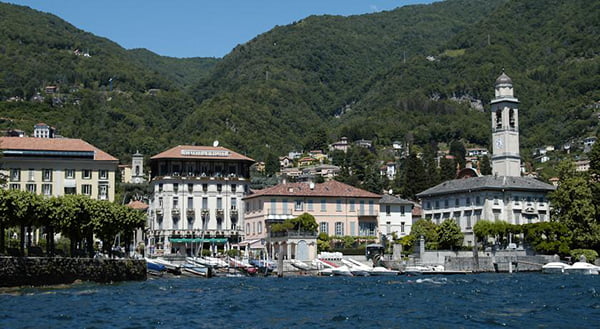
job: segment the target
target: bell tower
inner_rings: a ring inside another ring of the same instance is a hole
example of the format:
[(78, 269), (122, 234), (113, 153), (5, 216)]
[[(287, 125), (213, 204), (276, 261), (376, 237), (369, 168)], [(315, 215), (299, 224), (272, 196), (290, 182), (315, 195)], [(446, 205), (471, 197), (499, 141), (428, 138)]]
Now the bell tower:
[(518, 99), (514, 97), (512, 79), (506, 75), (503, 70), (502, 74), (498, 77), (495, 83), (495, 97), (491, 102), (492, 140), (493, 149), (492, 162), (492, 171), (494, 175), (503, 176), (520, 176), (520, 171), (521, 163), (519, 149), (519, 142)]

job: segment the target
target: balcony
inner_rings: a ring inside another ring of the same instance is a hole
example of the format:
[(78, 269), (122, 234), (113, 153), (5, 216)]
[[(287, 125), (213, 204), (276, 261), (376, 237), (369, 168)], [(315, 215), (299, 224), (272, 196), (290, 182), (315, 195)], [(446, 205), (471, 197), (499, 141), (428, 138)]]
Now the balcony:
[(237, 208), (231, 208), (230, 212), (231, 216), (236, 216), (238, 215), (238, 211)]
[(205, 208), (202, 208), (201, 213), (202, 216), (205, 217), (209, 216), (210, 212), (209, 209)]
[(178, 216), (180, 214), (180, 210), (176, 208), (177, 209), (172, 209), (171, 213), (172, 213), (173, 216)]
[(187, 215), (189, 216), (193, 216), (195, 214), (195, 210), (192, 208), (188, 208), (186, 211)]
[(218, 208), (217, 210), (216, 208), (216, 212), (217, 216), (223, 216), (224, 214), (224, 209), (222, 208)]
[(158, 215), (162, 215), (163, 213), (163, 209), (161, 208), (157, 208), (156, 210), (155, 208), (155, 213)]
[(318, 236), (318, 232), (298, 231), (286, 231), (282, 232), (270, 232), (269, 236), (273, 238), (282, 238), (280, 237), (289, 238), (293, 238), (297, 239), (304, 238), (315, 238)]

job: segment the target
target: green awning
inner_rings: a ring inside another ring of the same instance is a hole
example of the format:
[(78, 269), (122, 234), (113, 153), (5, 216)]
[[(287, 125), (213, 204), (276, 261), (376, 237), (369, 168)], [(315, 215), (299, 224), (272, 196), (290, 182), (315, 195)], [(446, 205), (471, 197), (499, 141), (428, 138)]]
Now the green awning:
[(205, 239), (199, 238), (169, 238), (170, 242), (175, 243), (201, 243), (205, 242), (212, 243), (225, 243), (229, 240), (225, 238), (203, 238)]

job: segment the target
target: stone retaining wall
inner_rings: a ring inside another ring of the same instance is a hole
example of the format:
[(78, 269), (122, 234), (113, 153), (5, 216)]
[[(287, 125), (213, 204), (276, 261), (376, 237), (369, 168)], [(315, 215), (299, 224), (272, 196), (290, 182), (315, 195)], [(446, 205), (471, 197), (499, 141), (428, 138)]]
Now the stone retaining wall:
[(119, 281), (139, 281), (146, 280), (147, 269), (145, 260), (123, 259), (101, 259), (79, 258), (66, 258), (58, 257), (54, 258), (38, 257), (0, 257), (0, 286), (6, 287), (15, 286), (35, 286), (71, 283), (77, 280), (101, 282), (101, 283)]

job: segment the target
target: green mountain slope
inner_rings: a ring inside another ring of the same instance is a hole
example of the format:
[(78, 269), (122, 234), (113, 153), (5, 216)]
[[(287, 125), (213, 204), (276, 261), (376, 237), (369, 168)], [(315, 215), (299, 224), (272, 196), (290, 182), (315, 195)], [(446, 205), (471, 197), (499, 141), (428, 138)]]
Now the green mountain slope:
[[(194, 90), (194, 96), (202, 105), (188, 118), (183, 130), (206, 143), (206, 135), (213, 135), (242, 150), (260, 154), (268, 151), (266, 146), (281, 152), (293, 147), (299, 148), (308, 147), (311, 135), (320, 130), (328, 130), (332, 139), (335, 134), (331, 128), (337, 125), (335, 116), (362, 98), (365, 92), (365, 82), (406, 58), (422, 57), (445, 44), (451, 38), (492, 11), (504, 1), (454, 0), (427, 5), (407, 6), (390, 12), (348, 17), (327, 16), (311, 17), (273, 30), (259, 36), (246, 44), (237, 47), (218, 64), (207, 79)], [(384, 123), (387, 118), (379, 118)]]
[(416, 58), (405, 64), (396, 65), (388, 71), (372, 79), (368, 92), (344, 123), (346, 131), (360, 126), (364, 119), (377, 113), (392, 119), (392, 126), (378, 121), (379, 126), (372, 129), (382, 136), (394, 136), (399, 131), (410, 131), (412, 127), (419, 143), (423, 143), (432, 138), (436, 140), (459, 137), (482, 144), (489, 138), (489, 116), (476, 113), (462, 113), (462, 118), (453, 116), (448, 120), (441, 112), (437, 113), (443, 123), (437, 122), (426, 127), (417, 120), (405, 120), (416, 115), (406, 104), (408, 98), (423, 104), (432, 104), (431, 99), (440, 99), (445, 102), (450, 98), (464, 96), (480, 100), (487, 105), (493, 96), (493, 84), (503, 67), (513, 79), (516, 95), (521, 101), (520, 119), (522, 143), (525, 147), (532, 148), (549, 144), (558, 145), (572, 138), (596, 133), (598, 122), (595, 105), (600, 97), (600, 3), (592, 0), (558, 1), (537, 1), (527, 0), (509, 2), (478, 23), (459, 33), (435, 53), (436, 61), (428, 61), (423, 58)]
[(134, 60), (138, 61), (145, 66), (152, 69), (162, 76), (167, 78), (176, 84), (180, 88), (198, 84), (199, 81), (207, 77), (211, 69), (215, 66), (219, 59), (215, 58), (203, 58), (199, 57), (191, 58), (175, 58), (158, 55), (146, 49), (133, 49), (128, 51)]

